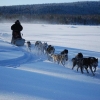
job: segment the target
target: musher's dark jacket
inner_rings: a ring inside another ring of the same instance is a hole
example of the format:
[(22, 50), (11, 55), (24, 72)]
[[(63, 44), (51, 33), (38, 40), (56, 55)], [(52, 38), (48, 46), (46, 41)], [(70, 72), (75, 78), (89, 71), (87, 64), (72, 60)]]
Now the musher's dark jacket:
[(14, 23), (11, 27), (11, 30), (13, 30), (12, 35), (12, 36), (14, 39), (21, 38), (21, 33), (19, 32), (23, 30), (23, 28), (21, 24), (20, 23), (18, 19), (15, 23), (15, 25)]

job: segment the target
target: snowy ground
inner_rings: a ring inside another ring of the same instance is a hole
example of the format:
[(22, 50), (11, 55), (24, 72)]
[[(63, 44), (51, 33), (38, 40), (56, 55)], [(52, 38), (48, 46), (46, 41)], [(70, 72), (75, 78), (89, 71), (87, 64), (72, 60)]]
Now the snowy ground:
[[(10, 26), (14, 23), (0, 23), (0, 100), (100, 100), (100, 43), (100, 26), (92, 26), (70, 25), (60, 25), (38, 24), (28, 24), (22, 23), (24, 30), (22, 31), (23, 35), (23, 38), (27, 40), (26, 41), (30, 40), (32, 43), (32, 51), (30, 52), (27, 50), (26, 46), (21, 47), (17, 47), (13, 45), (10, 44), (11, 38), (11, 31)], [(69, 51), (68, 55), (69, 59), (66, 63), (65, 67), (51, 61), (48, 61), (46, 56), (44, 55), (37, 55), (37, 53), (34, 48), (34, 42), (38, 40), (45, 42), (54, 46), (56, 50), (56, 53), (59, 53), (66, 48), (66, 49), (70, 50)], [(87, 74), (84, 70), (84, 74), (81, 74), (80, 69), (77, 73), (76, 69), (72, 70), (72, 65), (71, 60), (78, 52), (82, 52), (84, 56), (93, 56), (97, 58), (98, 58), (99, 62), (97, 70), (94, 77), (92, 74), (89, 69), (89, 74)]]

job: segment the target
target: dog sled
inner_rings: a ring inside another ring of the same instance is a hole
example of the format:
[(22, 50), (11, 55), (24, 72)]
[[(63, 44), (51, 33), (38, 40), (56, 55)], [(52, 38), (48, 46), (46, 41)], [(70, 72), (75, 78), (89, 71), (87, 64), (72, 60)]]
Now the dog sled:
[(25, 42), (25, 39), (22, 38), (21, 33), (17, 31), (13, 31), (12, 37), (11, 44), (13, 44), (17, 46), (23, 46)]
[(14, 39), (10, 42), (13, 44), (17, 46), (23, 46), (25, 42), (25, 39), (21, 38), (17, 38), (19, 39)]

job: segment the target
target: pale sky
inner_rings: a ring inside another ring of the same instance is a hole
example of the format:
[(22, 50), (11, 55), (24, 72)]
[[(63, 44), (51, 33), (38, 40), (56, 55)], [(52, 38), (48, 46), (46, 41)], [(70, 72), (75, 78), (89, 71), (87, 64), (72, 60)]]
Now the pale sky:
[(4, 6), (15, 5), (20, 5), (33, 4), (37, 4), (50, 3), (65, 3), (70, 2), (83, 1), (100, 1), (100, 0), (0, 0), (0, 6)]

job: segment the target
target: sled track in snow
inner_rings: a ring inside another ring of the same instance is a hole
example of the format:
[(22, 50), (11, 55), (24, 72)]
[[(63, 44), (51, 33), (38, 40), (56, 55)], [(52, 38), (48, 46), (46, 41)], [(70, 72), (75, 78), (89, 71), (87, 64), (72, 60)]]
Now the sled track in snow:
[[(4, 56), (6, 56), (5, 59), (2, 59), (1, 57), (0, 62), (0, 66), (3, 67), (12, 67), (17, 68), (15, 67), (20, 67), (20, 65), (28, 63), (33, 62), (33, 63), (41, 61), (43, 57), (41, 59), (41, 54), (39, 58), (37, 54), (36, 56), (37, 51), (35, 50), (34, 50), (31, 52), (29, 51), (25, 45), (21, 47), (18, 47), (14, 45), (12, 45), (8, 42), (2, 39), (1, 40), (2, 44), (1, 47), (3, 48), (0, 48), (0, 54), (2, 54), (3, 52)], [(7, 55), (5, 55), (6, 53)], [(14, 54), (14, 58), (13, 56)]]
[(24, 55), (20, 57), (14, 59), (4, 60), (0, 61), (0, 66), (4, 66), (13, 67), (17, 67), (21, 65), (22, 64), (26, 63), (32, 59), (32, 58), (31, 54), (25, 53), (24, 51)]
[[(6, 51), (5, 48), (1, 48), (0, 51), (4, 53), (5, 54), (7, 52), (11, 53), (18, 52), (19, 53), (18, 56), (10, 59), (6, 59), (2, 60), (1, 58), (0, 62), (0, 66), (11, 67), (18, 67), (22, 64), (24, 64), (30, 62), (34, 60), (34, 56), (31, 52), (27, 52), (27, 51), (19, 47), (11, 48), (7, 47), (9, 48), (6, 47)], [(20, 52), (24, 53), (20, 55), (19, 51)], [(7, 54), (7, 56), (8, 56), (8, 55)], [(11, 54), (11, 56), (12, 56), (12, 55)]]

